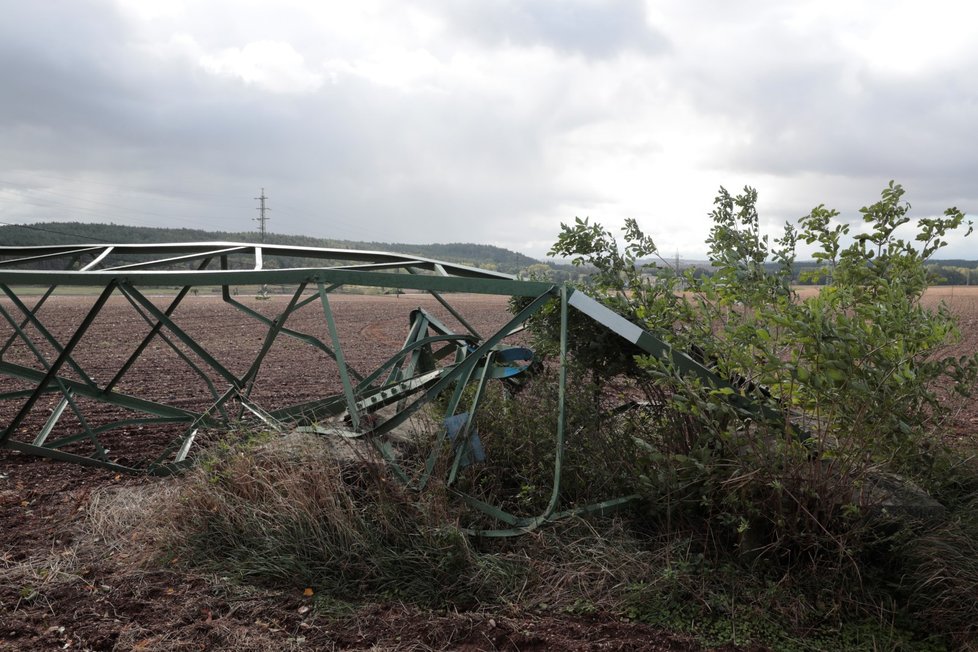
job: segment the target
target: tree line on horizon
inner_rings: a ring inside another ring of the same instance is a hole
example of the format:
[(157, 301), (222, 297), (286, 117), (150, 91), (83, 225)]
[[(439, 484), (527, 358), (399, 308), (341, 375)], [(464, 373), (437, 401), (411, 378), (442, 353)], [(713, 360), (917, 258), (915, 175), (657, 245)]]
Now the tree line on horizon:
[[(512, 274), (558, 282), (578, 282), (587, 277), (593, 270), (549, 260), (541, 261), (521, 253), (493, 245), (473, 243), (447, 243), (415, 244), (357, 241), (271, 233), (266, 235), (267, 244), (329, 248), (373, 250), (410, 254)], [(116, 243), (139, 244), (160, 242), (229, 241), (257, 243), (260, 237), (257, 232), (227, 232), (185, 228), (148, 227), (120, 225), (109, 223), (47, 222), (28, 225), (0, 225), (0, 246), (39, 246), (86, 243)], [(927, 267), (933, 276), (931, 285), (978, 285), (978, 262), (961, 259), (936, 260)], [(648, 276), (654, 278), (662, 268), (673, 267), (673, 271), (688, 272), (697, 277), (711, 276), (714, 270), (709, 264), (681, 261), (660, 261), (648, 270)], [(814, 285), (820, 282), (810, 277), (810, 273), (816, 266), (815, 261), (796, 261), (792, 268), (792, 282), (799, 285)], [(286, 266), (288, 262), (280, 257), (269, 257), (272, 266)]]

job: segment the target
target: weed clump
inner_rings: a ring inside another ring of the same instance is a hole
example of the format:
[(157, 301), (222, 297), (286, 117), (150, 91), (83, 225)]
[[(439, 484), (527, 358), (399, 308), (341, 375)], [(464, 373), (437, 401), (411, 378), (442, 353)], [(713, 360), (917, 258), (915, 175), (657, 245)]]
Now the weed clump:
[(497, 592), (520, 571), (491, 556), (478, 555), (467, 537), (462, 534), (437, 491), (420, 499), (399, 485), (364, 448), (358, 455), (338, 457), (329, 442), (313, 435), (294, 434), (257, 445), (238, 444), (221, 448), (186, 477), (171, 515), (169, 546), (172, 555), (195, 566), (251, 582), (308, 587), (343, 600), (379, 595), (426, 605), (471, 605), (488, 593)]

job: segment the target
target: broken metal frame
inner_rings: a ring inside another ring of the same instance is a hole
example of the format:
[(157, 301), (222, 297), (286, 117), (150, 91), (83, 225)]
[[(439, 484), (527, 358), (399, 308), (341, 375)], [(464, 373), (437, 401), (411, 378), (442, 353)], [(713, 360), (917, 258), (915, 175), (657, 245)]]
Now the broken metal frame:
[[(532, 351), (503, 342), (550, 302), (560, 301), (559, 410), (555, 436), (552, 492), (545, 511), (533, 517), (517, 516), (469, 495), (458, 494), (467, 503), (505, 526), (471, 532), (491, 536), (521, 534), (565, 515), (610, 509), (634, 499), (631, 495), (561, 512), (559, 502), (564, 446), (568, 312), (571, 308), (597, 321), (643, 351), (672, 363), (679, 373), (692, 374), (710, 387), (733, 387), (707, 368), (578, 290), (565, 285), (521, 280), (506, 274), (397, 253), (223, 242), (137, 245), (76, 245), (33, 247), (0, 247), (0, 290), (10, 303), (0, 302), (0, 316), (13, 333), (0, 340), (0, 377), (32, 384), (32, 389), (0, 391), (0, 405), (16, 404), (13, 417), (0, 429), (0, 448), (123, 472), (171, 473), (188, 466), (194, 442), (201, 428), (227, 426), (247, 413), (270, 429), (283, 430), (286, 425), (307, 431), (364, 439), (376, 447), (397, 477), (420, 491), (427, 485), (444, 450), (452, 456), (447, 481), (450, 486), (479, 446), (474, 420), (488, 380), (518, 377), (532, 362)], [(371, 373), (362, 375), (347, 364), (329, 298), (330, 293), (347, 286), (418, 290), (432, 295), (468, 332), (456, 333), (422, 308), (412, 312), (409, 333), (400, 351)], [(279, 336), (291, 337), (329, 356), (337, 364), (342, 393), (269, 411), (250, 398), (259, 372), (269, 350)], [(221, 300), (268, 330), (245, 374), (237, 375), (171, 318), (189, 293), (200, 287), (221, 287)], [(156, 340), (164, 344), (206, 384), (211, 404), (197, 411), (121, 392), (116, 387)], [(150, 328), (123, 364), (101, 385), (72, 356), (111, 296), (121, 295)], [(447, 394), (443, 431), (433, 444), (420, 477), (413, 477), (400, 466), (389, 435), (420, 409)], [(182, 430), (159, 455), (136, 466), (115, 462), (99, 437), (117, 429), (166, 424)], [(527, 306), (493, 334), (480, 335), (441, 294), (449, 292), (531, 298)], [(39, 311), (60, 286), (94, 286), (99, 292), (82, 320), (65, 342), (59, 341), (44, 324)], [(295, 288), (285, 308), (272, 319), (233, 298), (232, 286), (265, 286), (274, 284)], [(315, 301), (321, 305), (330, 341), (287, 327), (289, 316)], [(129, 410), (141, 416), (91, 426), (78, 403), (79, 397)], [(34, 436), (24, 440), (19, 429), (48, 394), (58, 401)], [(81, 431), (55, 439), (49, 438), (67, 409), (76, 415)], [(162, 310), (145, 293), (154, 285), (180, 288)], [(37, 361), (32, 367), (3, 358), (19, 342)], [(298, 259), (308, 266), (269, 269), (264, 262), (270, 255)], [(27, 285), (47, 288), (30, 308), (16, 290)], [(730, 399), (758, 415), (765, 410), (735, 390)], [(88, 441), (92, 453), (63, 450)], [(463, 389), (475, 384), (473, 397), (463, 406)], [(329, 420), (348, 424), (342, 431), (321, 425)], [(55, 350), (54, 357), (43, 354), (43, 345)], [(139, 259), (119, 264), (119, 256)], [(63, 270), (36, 269), (59, 264)]]

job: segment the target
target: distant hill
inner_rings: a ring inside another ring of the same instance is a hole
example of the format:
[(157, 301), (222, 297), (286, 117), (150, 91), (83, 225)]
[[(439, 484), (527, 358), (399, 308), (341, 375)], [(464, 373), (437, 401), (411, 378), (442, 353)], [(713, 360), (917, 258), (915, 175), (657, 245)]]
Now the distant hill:
[[(491, 245), (468, 243), (428, 244), (408, 244), (343, 240), (294, 235), (266, 234), (266, 243), (279, 245), (386, 251), (409, 254), (509, 273), (550, 279), (554, 281), (579, 280), (594, 270), (588, 267), (578, 268), (566, 263), (538, 260), (521, 253)], [(135, 243), (212, 241), (259, 242), (258, 232), (227, 232), (182, 228), (162, 228), (118, 225), (109, 223), (42, 222), (29, 225), (0, 225), (0, 245), (27, 246), (89, 243)], [(978, 261), (949, 259), (929, 261), (928, 267), (933, 271), (933, 284), (978, 284)], [(708, 261), (687, 259), (671, 260), (647, 259), (639, 263), (656, 263), (661, 267), (678, 265), (680, 269), (694, 268), (698, 274), (712, 274), (712, 267)], [(793, 267), (794, 282), (806, 283), (805, 273), (815, 269), (815, 261), (797, 261)], [(778, 266), (770, 262), (767, 266), (773, 272)]]
[[(140, 227), (98, 223), (60, 222), (44, 222), (24, 226), (14, 225), (0, 226), (0, 245), (33, 246), (84, 243), (117, 243), (136, 244), (160, 242), (225, 241), (259, 243), (257, 232), (226, 232), (181, 228)], [(496, 270), (507, 273), (516, 274), (541, 262), (526, 255), (496, 246), (470, 243), (428, 244), (409, 244), (370, 242), (317, 238), (296, 235), (266, 234), (265, 243), (278, 245), (387, 251), (408, 254)]]

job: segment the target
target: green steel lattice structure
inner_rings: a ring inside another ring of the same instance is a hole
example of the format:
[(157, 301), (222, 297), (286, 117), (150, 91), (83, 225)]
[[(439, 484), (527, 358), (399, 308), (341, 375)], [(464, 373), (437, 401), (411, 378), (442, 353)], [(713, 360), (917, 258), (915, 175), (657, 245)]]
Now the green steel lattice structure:
[[(436, 458), (448, 451), (449, 484), (476, 452), (479, 437), (473, 425), (485, 385), (491, 381), (517, 382), (532, 362), (533, 352), (505, 341), (551, 301), (560, 303), (561, 337), (558, 426), (554, 436), (554, 477), (550, 502), (542, 514), (530, 517), (513, 515), (468, 495), (461, 498), (497, 521), (500, 527), (479, 532), (490, 535), (518, 534), (570, 513), (607, 509), (631, 500), (627, 496), (569, 511), (560, 511), (559, 498), (563, 455), (568, 313), (572, 309), (590, 317), (646, 353), (668, 359), (683, 373), (692, 373), (711, 387), (730, 385), (705, 367), (578, 290), (549, 283), (521, 280), (505, 274), (397, 253), (218, 242), (201, 243), (0, 247), (0, 438), (0, 447), (28, 454), (127, 472), (169, 474), (190, 464), (192, 448), (202, 428), (225, 427), (246, 416), (276, 430), (291, 428), (366, 440), (379, 449), (396, 476), (422, 490), (436, 467)], [(348, 366), (329, 295), (348, 286), (428, 292), (463, 327), (459, 333), (425, 310), (414, 310), (403, 347), (373, 372), (361, 375)], [(343, 392), (269, 410), (252, 397), (255, 381), (269, 351), (279, 338), (291, 338), (334, 361)], [(234, 373), (228, 364), (191, 335), (175, 316), (186, 297), (204, 289), (219, 288), (221, 300), (243, 319), (265, 329), (263, 341), (243, 373)], [(135, 366), (163, 346), (208, 388), (204, 407), (195, 408), (119, 389)], [(111, 297), (122, 297), (146, 324), (148, 332), (135, 334), (121, 327), (112, 334), (129, 354), (108, 379), (95, 379), (78, 359), (88, 333)], [(445, 419), (420, 476), (411, 477), (400, 468), (391, 438), (396, 429), (437, 398)], [(495, 332), (480, 334), (444, 295), (452, 293), (529, 297), (528, 305)], [(82, 320), (65, 336), (57, 337), (45, 323), (44, 306), (58, 288), (96, 288)], [(140, 427), (166, 427), (174, 433), (168, 444), (144, 459), (121, 462), (105, 442), (114, 432), (137, 438)], [(264, 315), (234, 296), (238, 286), (290, 288), (287, 305), (274, 317)], [(290, 328), (289, 318), (304, 307), (320, 306), (328, 338)], [(125, 414), (98, 424), (86, 418), (86, 407), (95, 403)], [(177, 288), (161, 308), (147, 294), (157, 287)], [(64, 414), (74, 414), (74, 424), (65, 433)], [(344, 428), (324, 427), (324, 423), (341, 423)]]

